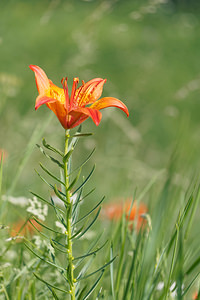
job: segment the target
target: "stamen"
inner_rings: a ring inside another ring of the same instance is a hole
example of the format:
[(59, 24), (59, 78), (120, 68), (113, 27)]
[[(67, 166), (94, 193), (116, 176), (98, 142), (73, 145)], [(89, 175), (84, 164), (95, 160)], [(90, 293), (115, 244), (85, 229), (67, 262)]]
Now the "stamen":
[(73, 83), (72, 90), (70, 100), (70, 110), (71, 108), (73, 103), (74, 97), (78, 83), (79, 83), (79, 78), (75, 78), (73, 79)]
[(63, 86), (65, 97), (65, 107), (68, 111), (69, 105), (69, 98), (68, 89), (67, 80), (68, 78), (67, 77), (65, 78), (63, 77), (61, 81), (61, 82)]

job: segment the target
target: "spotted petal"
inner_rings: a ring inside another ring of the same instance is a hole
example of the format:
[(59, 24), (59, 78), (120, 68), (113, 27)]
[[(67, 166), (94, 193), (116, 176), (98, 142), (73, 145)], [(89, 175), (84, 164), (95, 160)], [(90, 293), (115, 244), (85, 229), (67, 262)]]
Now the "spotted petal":
[(76, 90), (75, 96), (74, 103), (78, 103), (79, 106), (84, 106), (90, 103), (93, 103), (99, 99), (102, 93), (104, 83), (106, 82), (106, 79), (98, 78), (94, 78), (96, 79), (93, 79), (84, 84)]

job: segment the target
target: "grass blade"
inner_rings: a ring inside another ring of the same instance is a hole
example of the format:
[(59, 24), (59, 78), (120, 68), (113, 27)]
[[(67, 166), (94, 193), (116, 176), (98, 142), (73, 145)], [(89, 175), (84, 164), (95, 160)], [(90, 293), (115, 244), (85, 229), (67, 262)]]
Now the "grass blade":
[[(110, 270), (111, 284), (111, 288), (113, 300), (117, 299), (115, 297), (114, 282), (114, 270), (113, 261), (110, 265)], [(110, 260), (114, 259), (113, 258), (113, 245), (111, 242), (110, 253)]]

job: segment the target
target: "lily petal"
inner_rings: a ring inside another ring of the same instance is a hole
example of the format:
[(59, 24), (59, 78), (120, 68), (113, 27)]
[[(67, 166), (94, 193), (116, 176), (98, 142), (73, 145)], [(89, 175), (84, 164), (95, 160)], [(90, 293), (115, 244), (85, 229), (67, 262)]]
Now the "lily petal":
[(35, 65), (30, 65), (29, 67), (33, 72), (34, 70), (35, 76), (35, 78), (37, 87), (39, 94), (45, 94), (46, 92), (49, 88), (50, 87), (49, 80), (45, 72), (39, 67)]
[(91, 117), (96, 126), (98, 126), (101, 120), (102, 114), (98, 110), (89, 108), (87, 107), (80, 107), (75, 109), (70, 112), (71, 120), (69, 123), (70, 128), (74, 127), (78, 125), (84, 121), (89, 117)]
[(54, 112), (61, 124), (66, 130), (67, 128), (67, 112), (64, 105), (58, 101), (54, 99), (56, 101), (50, 101), (46, 103), (47, 107)]
[(49, 103), (52, 103), (58, 100), (45, 96), (40, 95), (36, 98), (35, 109), (36, 111), (41, 105)]
[(106, 97), (102, 98), (97, 101), (90, 106), (91, 109), (94, 109), (98, 110), (103, 109), (107, 107), (116, 107), (120, 109), (125, 112), (127, 116), (129, 116), (129, 112), (128, 109), (125, 104), (121, 101), (115, 98), (111, 97)]
[(96, 79), (93, 79), (84, 84), (76, 90), (74, 101), (74, 103), (78, 103), (79, 106), (84, 106), (90, 103), (93, 103), (99, 99), (102, 93), (104, 83), (106, 82), (106, 79), (98, 78), (94, 78)]

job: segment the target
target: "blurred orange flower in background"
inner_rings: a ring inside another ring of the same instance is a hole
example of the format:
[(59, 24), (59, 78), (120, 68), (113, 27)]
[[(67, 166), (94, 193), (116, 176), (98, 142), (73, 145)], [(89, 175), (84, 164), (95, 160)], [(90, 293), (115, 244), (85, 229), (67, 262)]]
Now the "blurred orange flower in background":
[(146, 223), (146, 221), (142, 215), (147, 213), (148, 210), (146, 205), (143, 203), (136, 204), (138, 202), (134, 201), (132, 206), (132, 201), (129, 197), (124, 203), (122, 199), (116, 199), (116, 202), (111, 203), (103, 206), (103, 216), (108, 219), (111, 220), (116, 220), (116, 221), (121, 219), (123, 215), (123, 213), (125, 213), (126, 219), (130, 221), (135, 221), (136, 225), (136, 229), (138, 230), (140, 229), (142, 225)]
[(193, 295), (192, 299), (195, 300), (199, 299), (198, 298), (198, 292), (195, 292)]
[[(58, 87), (50, 80), (48, 78), (44, 71), (39, 67), (35, 65), (29, 65), (30, 68), (35, 74), (36, 83), (39, 95), (36, 99), (35, 107), (36, 111), (41, 105), (46, 104), (48, 108), (52, 110), (55, 114), (59, 120), (61, 124), (65, 129), (69, 129), (77, 126), (84, 121), (89, 117), (91, 117), (95, 124), (99, 125), (102, 116), (100, 110), (104, 108), (111, 107), (118, 107), (123, 111), (129, 116), (128, 110), (124, 103), (117, 99), (112, 97), (106, 97), (99, 99), (101, 97), (103, 86), (107, 79), (95, 78), (91, 80), (86, 83), (82, 80), (82, 84), (78, 89), (77, 87), (79, 82), (79, 78), (74, 78), (71, 95), (69, 98), (68, 90), (67, 79), (62, 78), (63, 89)], [(90, 107), (87, 106), (91, 103)]]
[[(29, 221), (25, 222), (24, 220), (20, 220), (13, 224), (12, 227), (11, 231), (10, 233), (11, 237), (24, 237), (31, 236), (31, 237), (37, 232), (36, 229), (40, 231), (41, 229), (41, 225), (37, 223), (34, 219), (30, 219), (31, 223)], [(34, 227), (35, 225), (35, 229)]]
[(5, 149), (1, 149), (0, 147), (0, 162), (3, 156), (3, 162), (4, 162), (8, 155), (8, 153)]

